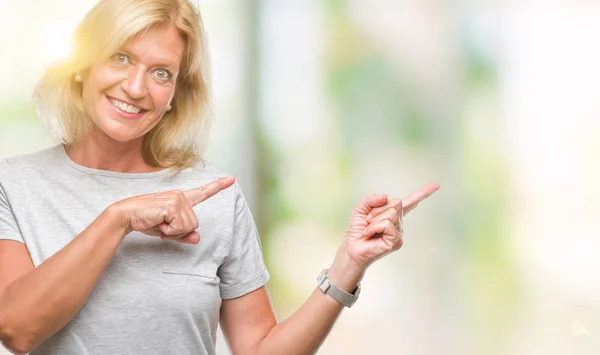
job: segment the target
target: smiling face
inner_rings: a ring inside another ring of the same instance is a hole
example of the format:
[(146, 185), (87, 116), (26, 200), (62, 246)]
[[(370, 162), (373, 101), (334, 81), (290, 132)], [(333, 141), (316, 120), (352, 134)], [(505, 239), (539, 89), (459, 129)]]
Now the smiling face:
[(184, 41), (176, 28), (164, 26), (150, 28), (129, 41), (116, 53), (106, 60), (93, 65), (84, 79), (82, 96), (85, 110), (95, 125), (94, 133), (103, 134), (119, 142), (126, 142), (142, 137), (158, 123), (168, 109), (174, 94), (176, 81), (184, 49)]

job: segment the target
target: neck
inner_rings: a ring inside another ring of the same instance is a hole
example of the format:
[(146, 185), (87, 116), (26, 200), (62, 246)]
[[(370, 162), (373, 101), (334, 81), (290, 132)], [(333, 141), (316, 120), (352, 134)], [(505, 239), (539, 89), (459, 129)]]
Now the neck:
[(119, 142), (103, 134), (99, 134), (91, 131), (87, 136), (72, 144), (65, 147), (66, 154), (77, 164), (90, 168), (101, 170), (130, 173), (139, 173), (156, 171), (162, 169), (145, 163), (142, 154), (143, 136), (127, 142)]

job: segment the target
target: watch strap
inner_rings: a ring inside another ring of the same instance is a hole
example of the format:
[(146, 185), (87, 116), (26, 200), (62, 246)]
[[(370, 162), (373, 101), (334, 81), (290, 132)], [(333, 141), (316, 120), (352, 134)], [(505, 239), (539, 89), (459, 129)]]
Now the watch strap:
[(327, 277), (328, 268), (321, 271), (321, 272), (317, 280), (318, 281), (318, 285), (322, 292), (328, 295), (348, 308), (352, 307), (358, 298), (360, 291), (361, 287), (359, 283), (353, 293), (349, 293), (342, 290), (330, 282), (330, 281)]

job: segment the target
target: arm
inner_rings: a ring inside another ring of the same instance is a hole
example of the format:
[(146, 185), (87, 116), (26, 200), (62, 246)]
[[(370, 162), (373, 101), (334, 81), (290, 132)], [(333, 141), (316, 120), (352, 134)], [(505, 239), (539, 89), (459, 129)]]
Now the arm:
[[(224, 300), (221, 309), (221, 325), (233, 354), (258, 354), (262, 355), (273, 354), (312, 354), (316, 352), (323, 342), (343, 309), (342, 305), (316, 288), (306, 302), (288, 319), (278, 324), (276, 320), (267, 289), (263, 287), (255, 291), (241, 297), (229, 300)], [(364, 274), (346, 260), (341, 252), (329, 271), (328, 276), (332, 283), (348, 292), (354, 289)]]
[(68, 245), (44, 262), (35, 269), (24, 244), (12, 241), (0, 241), (0, 285), (0, 338), (6, 347), (16, 353), (28, 353), (43, 341), (66, 325), (82, 306), (92, 291), (125, 235), (123, 226), (114, 223), (117, 219), (112, 216), (113, 212), (109, 209), (102, 214)]
[[(221, 326), (234, 355), (311, 354), (316, 352), (330, 331), (343, 308), (341, 304), (316, 288), (300, 309), (284, 322), (277, 324), (265, 287), (236, 299), (223, 301), (221, 312)], [(402, 244), (401, 217), (439, 188), (435, 183), (425, 187), (401, 201), (397, 199), (388, 201), (386, 196), (370, 196), (354, 210), (344, 243), (340, 248), (328, 273), (331, 282), (346, 292), (352, 292), (362, 278), (368, 266), (380, 258), (400, 248)]]
[(186, 243), (198, 243), (198, 221), (191, 207), (201, 202), (233, 184), (233, 179), (220, 179), (200, 188), (183, 192), (175, 191), (137, 196), (120, 201), (110, 206), (102, 213), (81, 233), (62, 249), (35, 268), (24, 244), (12, 241), (0, 241), (0, 316), (0, 339), (6, 347), (16, 353), (25, 353), (29, 352), (66, 325), (85, 303), (125, 236), (131, 231), (138, 231)]

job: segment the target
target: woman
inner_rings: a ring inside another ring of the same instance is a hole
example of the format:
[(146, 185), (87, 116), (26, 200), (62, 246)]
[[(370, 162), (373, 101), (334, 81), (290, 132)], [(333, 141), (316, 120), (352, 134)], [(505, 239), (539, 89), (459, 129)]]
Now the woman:
[(63, 144), (34, 154), (6, 159), (0, 165), (0, 339), (13, 353), (52, 354), (214, 354), (216, 330), (219, 321), (233, 354), (308, 354), (316, 351), (344, 306), (351, 306), (360, 292), (359, 283), (368, 265), (402, 245), (401, 217), (439, 187), (431, 183), (403, 201), (382, 195), (369, 196), (353, 210), (346, 237), (328, 271), (321, 274), (319, 285), (304, 305), (289, 320), (277, 323), (265, 285), (269, 277), (263, 262), (257, 232), (245, 199), (234, 179), (199, 158), (207, 108), (207, 86), (205, 80), (203, 33), (199, 16), (186, 0), (101, 0), (88, 14), (75, 31), (75, 52), (71, 58), (50, 68), (37, 85), (35, 100), (38, 115)]

